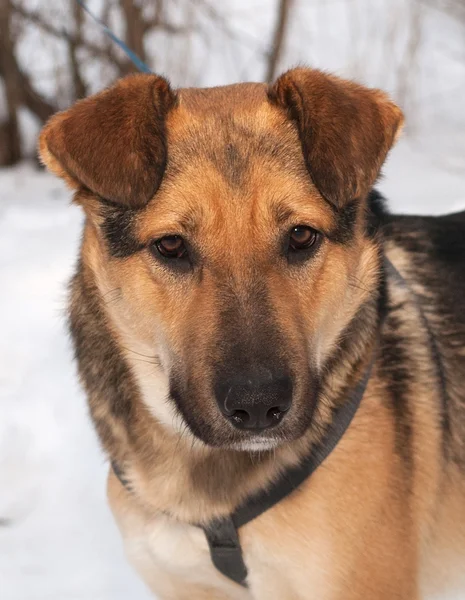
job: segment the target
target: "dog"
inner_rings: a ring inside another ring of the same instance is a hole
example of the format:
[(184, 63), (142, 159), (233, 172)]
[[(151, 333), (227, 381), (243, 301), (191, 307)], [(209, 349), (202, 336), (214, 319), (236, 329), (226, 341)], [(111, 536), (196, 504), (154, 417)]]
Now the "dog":
[(158, 75), (134, 75), (52, 117), (40, 134), (39, 153), (46, 166), (69, 184), (86, 217), (77, 269), (70, 286), (69, 321), (80, 375), (100, 441), (110, 461), (108, 500), (124, 539), (128, 558), (153, 592), (162, 600), (415, 600), (465, 588), (465, 212), (436, 218), (390, 215), (374, 187), (387, 154), (402, 130), (403, 113), (385, 94), (307, 67), (286, 71), (273, 85), (248, 83), (208, 89), (174, 89)]

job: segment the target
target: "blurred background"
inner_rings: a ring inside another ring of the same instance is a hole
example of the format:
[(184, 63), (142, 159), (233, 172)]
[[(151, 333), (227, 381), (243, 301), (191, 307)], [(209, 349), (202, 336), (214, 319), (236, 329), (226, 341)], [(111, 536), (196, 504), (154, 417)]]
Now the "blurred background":
[[(106, 465), (87, 416), (85, 400), (77, 382), (65, 322), (66, 285), (75, 259), (82, 220), (79, 209), (70, 205), (70, 194), (62, 184), (40, 169), (35, 153), (37, 134), (44, 122), (55, 112), (135, 70), (127, 58), (75, 1), (69, 0), (0, 0), (0, 599), (5, 600), (148, 600), (149, 595), (124, 560), (121, 543), (105, 502)], [(239, 81), (272, 81), (281, 71), (298, 64), (309, 64), (387, 90), (406, 112), (406, 132), (387, 162), (380, 188), (387, 194), (392, 211), (434, 214), (465, 209), (465, 0), (109, 0), (89, 0), (87, 5), (156, 72), (167, 76), (174, 86), (213, 86)]]

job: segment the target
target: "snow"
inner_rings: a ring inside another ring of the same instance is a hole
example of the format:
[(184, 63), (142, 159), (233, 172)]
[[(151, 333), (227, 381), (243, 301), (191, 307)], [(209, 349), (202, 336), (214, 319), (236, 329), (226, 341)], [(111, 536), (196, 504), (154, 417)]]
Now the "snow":
[[(71, 195), (59, 181), (26, 163), (14, 169), (0, 171), (0, 409), (0, 598), (4, 600), (147, 600), (151, 597), (124, 559), (122, 545), (105, 499), (106, 460), (100, 450), (88, 416), (84, 396), (77, 383), (64, 317), (66, 287), (76, 256), (82, 220), (80, 210), (68, 202)], [(394, 151), (385, 170), (385, 177), (380, 186), (389, 195), (391, 207), (397, 211), (435, 214), (465, 208), (465, 176), (439, 160), (440, 152), (403, 140)]]
[(121, 541), (105, 501), (105, 480), (107, 468), (89, 420), (84, 396), (76, 380), (69, 341), (66, 332), (64, 314), (66, 287), (76, 255), (82, 221), (79, 209), (69, 204), (70, 194), (60, 182), (27, 164), (13, 170), (0, 172), (0, 412), (0, 599), (5, 600), (127, 600), (144, 600), (151, 597), (125, 561)]

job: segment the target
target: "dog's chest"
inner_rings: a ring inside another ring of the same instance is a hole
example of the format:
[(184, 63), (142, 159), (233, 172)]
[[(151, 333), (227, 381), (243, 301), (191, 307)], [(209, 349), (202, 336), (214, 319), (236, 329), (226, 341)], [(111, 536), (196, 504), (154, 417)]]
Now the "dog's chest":
[[(176, 522), (160, 515), (136, 529), (133, 522), (125, 537), (126, 549), (129, 559), (140, 574), (162, 600), (166, 597), (195, 600), (298, 600), (309, 599), (308, 583), (312, 580), (312, 589), (316, 593), (315, 598), (320, 597), (327, 585), (312, 569), (297, 569), (298, 557), (292, 552), (283, 554), (282, 545), (275, 536), (266, 537), (249, 529), (243, 548), (246, 562), (249, 570), (249, 589), (243, 588), (228, 579), (218, 572), (212, 563), (207, 542), (203, 531), (196, 527)], [(324, 598), (331, 598), (326, 589)], [(189, 594), (185, 596), (183, 590), (189, 590)]]
[[(234, 583), (217, 571), (211, 561), (208, 544), (203, 531), (199, 528), (177, 522), (163, 516), (158, 516), (134, 530), (134, 524), (126, 531), (125, 540), (126, 550), (129, 560), (153, 590), (160, 595), (161, 600), (167, 597), (200, 599), (207, 598), (222, 600), (253, 600), (249, 591)], [(189, 594), (184, 595), (183, 589), (190, 590)]]

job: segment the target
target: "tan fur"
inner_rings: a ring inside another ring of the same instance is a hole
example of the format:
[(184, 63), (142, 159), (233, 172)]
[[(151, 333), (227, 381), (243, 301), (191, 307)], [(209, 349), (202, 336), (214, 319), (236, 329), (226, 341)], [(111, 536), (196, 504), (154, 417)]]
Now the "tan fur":
[[(123, 535), (130, 561), (161, 600), (363, 600), (420, 600), (423, 592), (441, 589), (465, 544), (464, 513), (464, 479), (457, 464), (443, 459), (440, 394), (430, 342), (415, 293), (428, 294), (418, 281), (407, 287), (390, 277), (388, 317), (381, 334), (377, 326), (381, 284), (380, 237), (367, 235), (367, 195), (402, 124), (402, 113), (384, 94), (310, 69), (296, 69), (285, 74), (269, 89), (261, 83), (175, 92), (158, 76), (131, 78), (53, 118), (42, 133), (40, 149), (43, 162), (77, 190), (75, 199), (87, 213), (80, 266), (71, 290), (71, 326), (82, 378), (97, 431), (108, 455), (123, 469), (132, 491), (125, 489), (110, 470), (108, 485), (109, 501)], [(213, 567), (203, 531), (195, 525), (230, 513), (252, 493), (270, 484), (285, 468), (297, 464), (320, 439), (337, 409), (375, 356), (376, 362), (360, 408), (337, 448), (299, 490), (239, 530), (248, 573), (248, 591), (231, 582)], [(240, 347), (231, 361), (240, 365), (264, 351), (293, 372), (293, 405), (283, 421), (267, 438), (250, 439), (236, 432), (220, 414), (214, 394), (218, 366), (229, 367), (228, 347)], [(152, 242), (174, 234), (190, 241), (197, 261), (186, 276), (171, 270), (150, 252)], [(304, 266), (291, 266), (281, 250), (287, 232), (297, 225), (307, 225), (322, 233), (321, 247)], [(395, 348), (396, 339), (409, 362), (407, 407), (397, 406), (391, 392), (399, 373), (379, 353)], [(415, 267), (409, 253), (392, 240), (383, 248), (407, 281)], [(176, 405), (170, 397), (173, 378), (185, 393)], [(308, 408), (318, 380), (322, 391), (311, 416)], [(344, 351), (344, 331), (350, 339)]]

